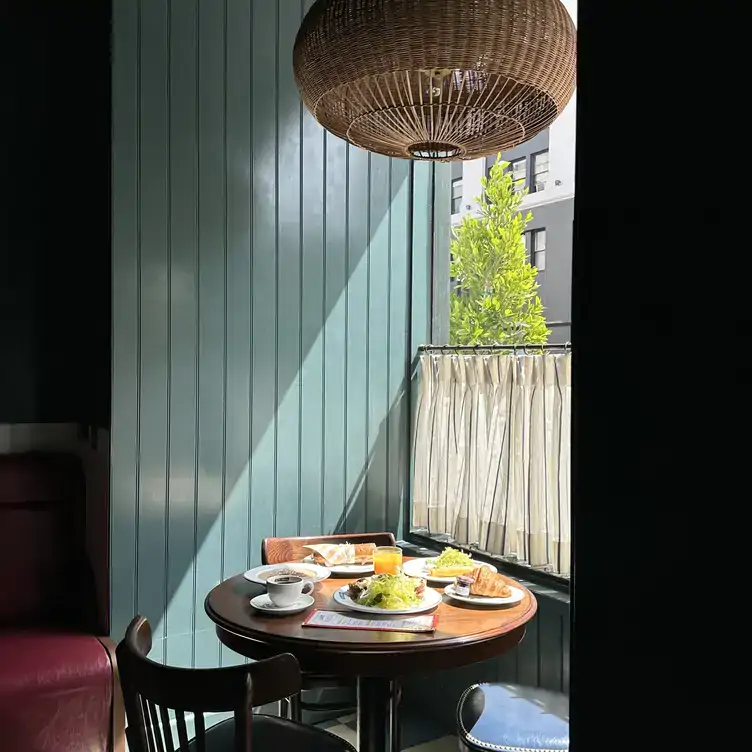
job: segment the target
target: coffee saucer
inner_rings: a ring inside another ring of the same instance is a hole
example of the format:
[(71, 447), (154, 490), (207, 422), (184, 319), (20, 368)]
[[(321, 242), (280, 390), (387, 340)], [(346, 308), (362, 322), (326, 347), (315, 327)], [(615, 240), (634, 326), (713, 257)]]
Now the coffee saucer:
[(315, 599), (312, 596), (303, 594), (291, 605), (282, 607), (276, 606), (271, 600), (268, 594), (263, 594), (255, 597), (250, 601), (251, 606), (260, 611), (272, 614), (287, 615), (298, 613), (305, 610), (315, 603)]

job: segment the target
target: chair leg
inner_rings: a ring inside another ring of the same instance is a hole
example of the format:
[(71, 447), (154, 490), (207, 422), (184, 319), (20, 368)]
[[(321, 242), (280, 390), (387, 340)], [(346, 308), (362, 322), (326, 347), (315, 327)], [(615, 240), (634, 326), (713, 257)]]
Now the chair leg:
[(391, 702), (391, 707), (390, 720), (391, 726), (390, 730), (391, 742), (391, 752), (402, 752), (402, 748), (401, 729), (399, 707), (401, 701), (402, 687), (399, 680), (394, 680)]
[(295, 721), (302, 722), (302, 716), (301, 695), (299, 694), (288, 698), (289, 706), (289, 719)]

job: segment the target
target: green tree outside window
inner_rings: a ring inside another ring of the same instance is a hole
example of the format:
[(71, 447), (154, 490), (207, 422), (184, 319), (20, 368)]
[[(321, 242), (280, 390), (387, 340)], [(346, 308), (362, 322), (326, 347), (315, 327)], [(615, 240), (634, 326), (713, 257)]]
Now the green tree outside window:
[(532, 217), (530, 212), (522, 214), (520, 205), (527, 191), (515, 192), (512, 174), (504, 169), (510, 164), (499, 155), (487, 178), (482, 179), (483, 195), (479, 200), (479, 216), (466, 216), (455, 231), (451, 246), (450, 273), (456, 284), (450, 295), (450, 343), (454, 345), (514, 344), (527, 345), (545, 344), (550, 333), (547, 327), (537, 281), (538, 270), (528, 260), (523, 234)]

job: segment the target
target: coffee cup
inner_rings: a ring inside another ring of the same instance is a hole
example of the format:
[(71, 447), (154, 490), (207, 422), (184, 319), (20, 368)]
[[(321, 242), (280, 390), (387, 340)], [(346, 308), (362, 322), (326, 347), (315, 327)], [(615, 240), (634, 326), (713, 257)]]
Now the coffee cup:
[(312, 582), (305, 580), (301, 577), (293, 575), (280, 575), (268, 578), (266, 582), (267, 592), (270, 599), (275, 606), (282, 608), (290, 606), (298, 600), (302, 594), (310, 594), (313, 590), (314, 586)]

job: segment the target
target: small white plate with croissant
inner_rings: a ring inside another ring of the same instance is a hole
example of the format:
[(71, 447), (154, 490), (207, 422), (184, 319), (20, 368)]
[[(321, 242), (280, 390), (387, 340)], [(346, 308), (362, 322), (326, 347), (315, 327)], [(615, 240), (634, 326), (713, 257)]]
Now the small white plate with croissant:
[(475, 606), (505, 606), (517, 604), (524, 599), (524, 591), (510, 584), (504, 576), (485, 567), (477, 567), (472, 574), (473, 582), (470, 587), (470, 595), (461, 595), (456, 592), (454, 584), (446, 586), (444, 593), (452, 599)]

